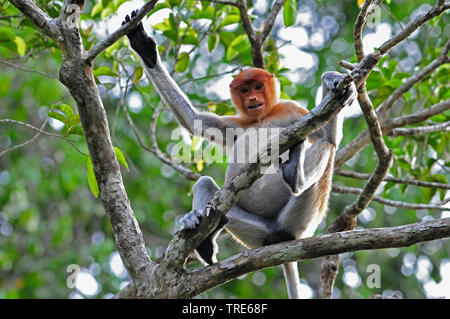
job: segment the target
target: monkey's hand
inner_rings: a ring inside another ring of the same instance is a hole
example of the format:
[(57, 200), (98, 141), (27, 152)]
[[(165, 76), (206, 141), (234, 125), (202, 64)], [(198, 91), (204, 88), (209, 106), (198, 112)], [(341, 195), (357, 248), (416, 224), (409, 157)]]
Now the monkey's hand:
[[(323, 74), (322, 78), (323, 88), (323, 92), (325, 93), (331, 90), (335, 89), (340, 80), (347, 76), (346, 74), (342, 74), (334, 71), (328, 71)], [(346, 89), (341, 103), (342, 103), (343, 107), (347, 106), (353, 103), (357, 95), (357, 91), (353, 81)]]
[[(224, 227), (228, 222), (228, 219), (223, 215), (218, 225), (214, 231), (204, 240), (200, 244), (196, 249), (196, 254), (199, 260), (204, 264), (212, 264), (218, 261), (217, 260), (216, 256), (218, 249), (216, 242), (216, 238)], [(184, 216), (180, 221), (181, 229), (195, 229), (198, 225), (204, 214), (200, 211), (195, 209)], [(206, 217), (208, 216), (211, 208), (208, 204), (205, 210)]]
[(299, 195), (303, 185), (305, 183), (304, 170), (304, 165), (305, 155), (306, 149), (305, 140), (303, 140), (298, 144), (289, 150), (289, 159), (285, 163), (281, 163), (282, 176), (284, 181), (290, 189), (293, 195)]
[[(131, 46), (139, 55), (143, 60), (146, 65), (150, 68), (152, 68), (156, 65), (157, 61), (158, 52), (157, 51), (157, 44), (154, 38), (147, 35), (143, 27), (142, 22), (140, 22), (135, 29), (131, 30), (127, 35), (130, 42)], [(129, 22), (133, 17), (137, 14), (138, 10), (134, 10), (131, 14), (131, 19), (129, 15), (127, 15), (122, 23), (122, 25)]]

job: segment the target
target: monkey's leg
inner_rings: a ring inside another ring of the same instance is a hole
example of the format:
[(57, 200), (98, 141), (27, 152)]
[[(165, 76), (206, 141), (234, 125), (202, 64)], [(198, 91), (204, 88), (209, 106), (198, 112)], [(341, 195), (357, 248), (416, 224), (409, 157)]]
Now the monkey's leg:
[(328, 164), (331, 153), (335, 147), (332, 143), (325, 139), (320, 139), (313, 144), (306, 152), (302, 142), (291, 150), (289, 159), (286, 163), (282, 164), (282, 169), (283, 179), (290, 188), (293, 195), (298, 196), (303, 192), (309, 188), (319, 180), (323, 174)]
[(281, 164), (282, 176), (286, 184), (290, 187), (292, 194), (296, 195), (300, 195), (301, 185), (305, 183), (305, 178), (301, 164), (303, 166), (306, 149), (305, 141), (303, 140), (289, 151), (289, 158), (286, 162)]
[[(193, 185), (193, 210), (182, 218), (180, 222), (183, 228), (192, 229), (196, 228), (199, 223), (203, 213), (207, 205), (213, 198), (215, 193), (219, 188), (213, 179), (207, 176), (203, 176)], [(218, 226), (196, 249), (197, 257), (204, 263), (211, 264), (217, 262), (216, 255), (218, 251), (218, 247), (216, 243), (216, 239), (222, 229), (227, 222), (227, 218), (223, 215)]]

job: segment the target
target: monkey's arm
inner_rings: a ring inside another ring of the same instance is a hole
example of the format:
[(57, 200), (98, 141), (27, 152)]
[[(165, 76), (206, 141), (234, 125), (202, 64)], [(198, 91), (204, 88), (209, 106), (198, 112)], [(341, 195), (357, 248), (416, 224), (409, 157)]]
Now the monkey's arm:
[[(203, 134), (206, 129), (211, 128), (216, 128), (223, 130), (232, 123), (222, 119), (214, 113), (204, 112), (199, 112), (193, 107), (188, 98), (181, 90), (169, 74), (162, 64), (160, 58), (157, 48), (157, 42), (150, 36), (148, 36), (144, 30), (142, 23), (139, 23), (138, 26), (127, 34), (132, 48), (137, 53), (146, 72), (164, 102), (173, 112), (179, 123), (193, 134), (198, 135)], [(201, 121), (201, 131), (194, 131), (194, 121)], [(130, 17), (127, 15), (123, 24), (130, 21)], [(131, 13), (132, 18), (136, 14), (136, 10)]]

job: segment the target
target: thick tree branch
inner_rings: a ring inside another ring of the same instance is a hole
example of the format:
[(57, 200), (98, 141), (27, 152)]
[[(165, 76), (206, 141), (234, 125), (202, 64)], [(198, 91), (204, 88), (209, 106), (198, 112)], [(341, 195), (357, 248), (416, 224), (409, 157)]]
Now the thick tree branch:
[(244, 274), (259, 270), (264, 268), (271, 267), (287, 262), (316, 258), (329, 255), (339, 254), (344, 252), (399, 247), (407, 247), (421, 242), (450, 237), (450, 217), (427, 222), (423, 222), (395, 227), (347, 231), (302, 239), (297, 241), (290, 241), (246, 251), (209, 266), (197, 269), (186, 275), (193, 287), (185, 287), (191, 290), (186, 297), (192, 297), (206, 290), (224, 283)]
[(47, 15), (31, 0), (9, 0), (10, 4), (11, 3), (25, 15), (34, 24), (46, 35), (58, 42), (59, 34), (58, 28), (54, 19), (52, 19)]
[(260, 38), (257, 34), (252, 25), (250, 18), (248, 14), (248, 8), (245, 0), (237, 0), (237, 6), (239, 10), (242, 23), (244, 29), (249, 39), (251, 47), (251, 53), (254, 66), (260, 68), (264, 68), (263, 47), (263, 43)]

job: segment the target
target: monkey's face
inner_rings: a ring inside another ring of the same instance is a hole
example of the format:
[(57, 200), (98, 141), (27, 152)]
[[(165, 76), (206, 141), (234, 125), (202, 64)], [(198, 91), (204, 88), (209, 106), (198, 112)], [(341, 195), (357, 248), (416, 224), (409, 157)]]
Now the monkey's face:
[(242, 104), (243, 108), (247, 114), (255, 118), (256, 118), (263, 114), (267, 106), (265, 99), (264, 90), (264, 84), (258, 81), (250, 81), (245, 84), (238, 87), (237, 90), (243, 105)]

